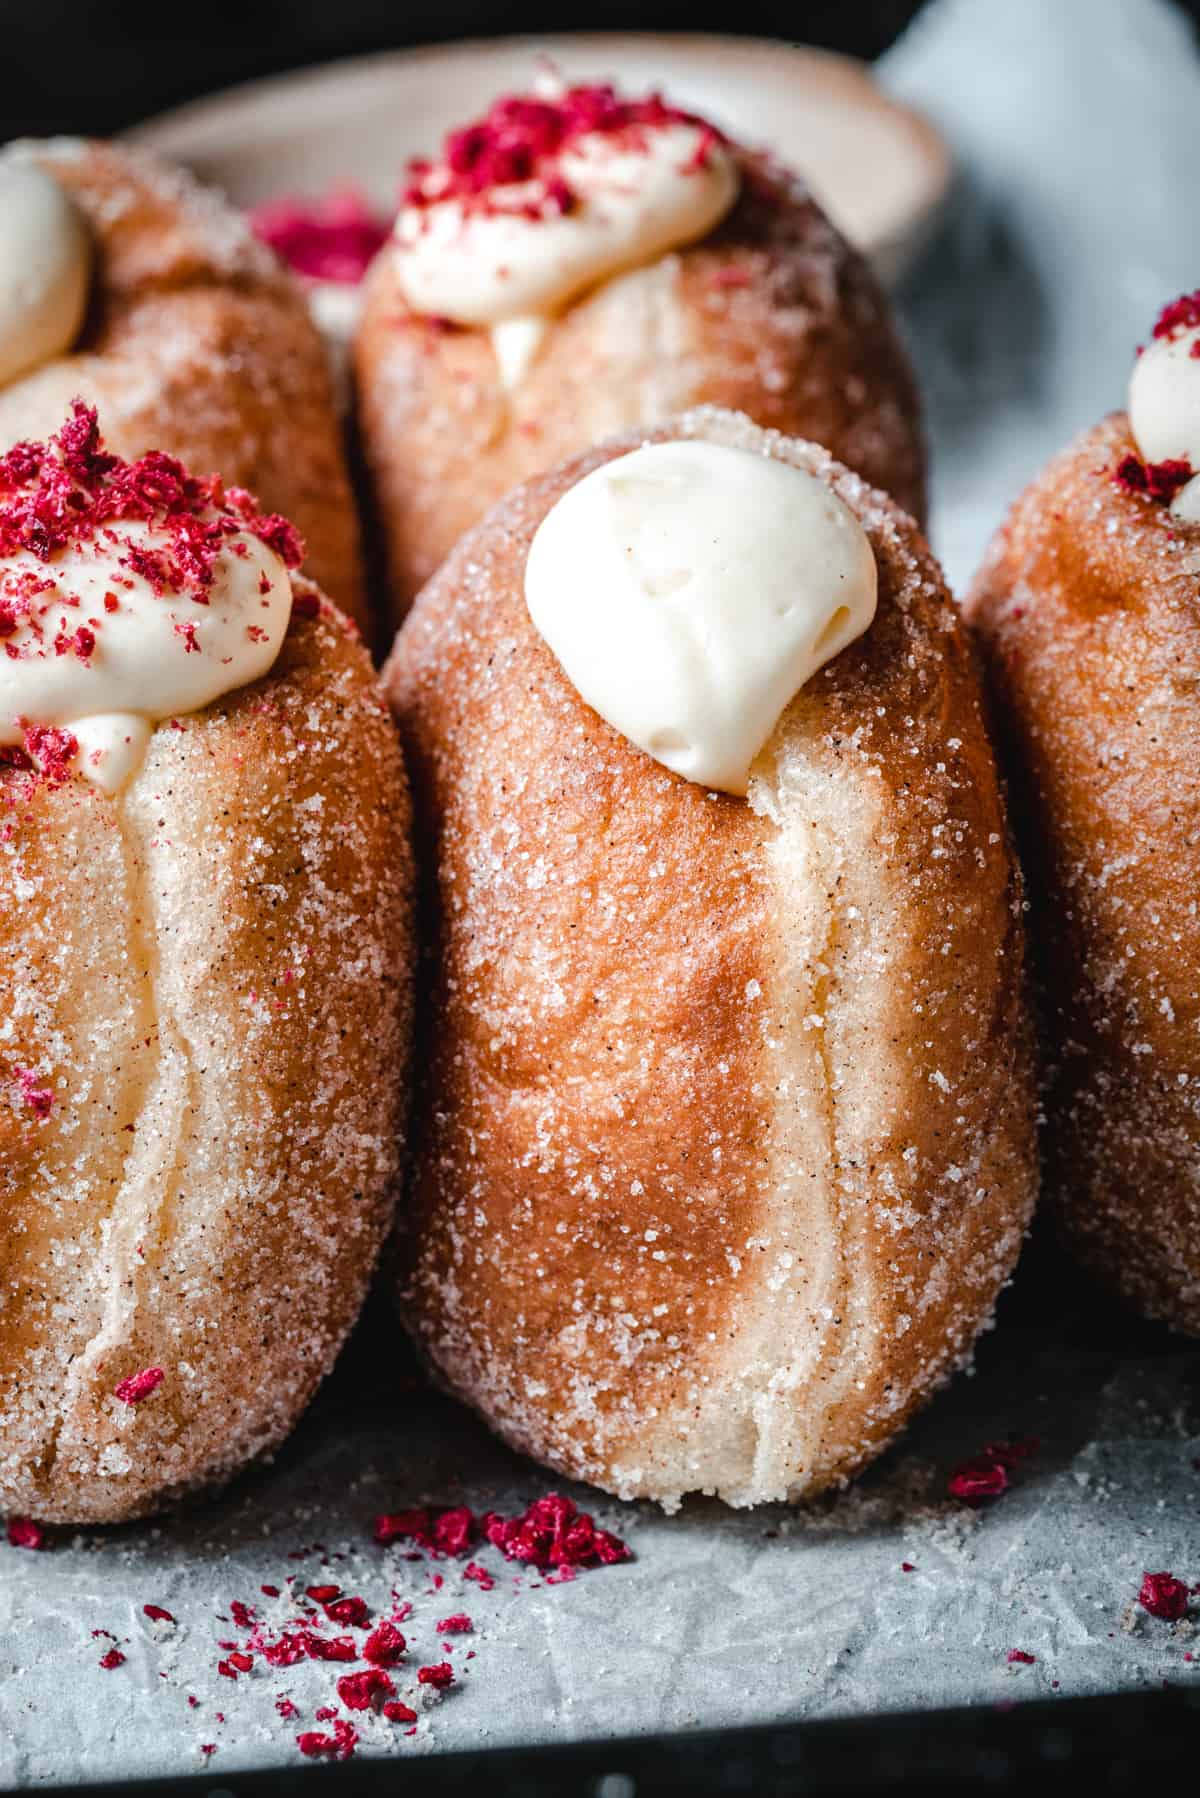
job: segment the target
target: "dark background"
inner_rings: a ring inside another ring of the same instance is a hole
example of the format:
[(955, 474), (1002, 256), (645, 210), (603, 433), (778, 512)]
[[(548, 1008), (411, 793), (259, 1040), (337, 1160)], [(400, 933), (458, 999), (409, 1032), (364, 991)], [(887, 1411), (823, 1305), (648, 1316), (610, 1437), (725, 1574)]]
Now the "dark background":
[[(454, 38), (568, 30), (697, 30), (714, 27), (703, 8), (675, 0), (609, 0), (585, 5), (539, 0), (337, 0), (288, 4), (288, 0), (199, 0), (91, 0), (0, 0), (0, 140), (23, 132), (113, 132), (166, 107), (232, 83), (294, 67), (396, 46)], [(791, 0), (791, 4), (749, 0), (722, 10), (719, 26), (727, 29), (823, 45), (870, 58), (882, 52), (920, 8), (920, 0)]]
[[(115, 132), (155, 112), (233, 83), (327, 60), (406, 45), (465, 37), (572, 30), (728, 30), (833, 48), (870, 59), (884, 51), (921, 7), (922, 0), (743, 0), (715, 15), (686, 0), (557, 0), (345, 0), (239, 0), (13, 0), (0, 0), (0, 139), (24, 133)], [(1200, 0), (1174, 0), (1199, 19)]]

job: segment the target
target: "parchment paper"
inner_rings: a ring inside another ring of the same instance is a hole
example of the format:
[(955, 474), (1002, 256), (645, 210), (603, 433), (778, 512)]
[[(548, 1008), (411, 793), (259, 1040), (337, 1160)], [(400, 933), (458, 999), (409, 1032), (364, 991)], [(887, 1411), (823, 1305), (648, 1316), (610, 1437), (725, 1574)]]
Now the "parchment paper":
[[(280, 1457), (214, 1501), (158, 1525), (58, 1537), (41, 1554), (0, 1547), (0, 1786), (212, 1768), (214, 1789), (238, 1769), (297, 1761), (295, 1736), (332, 1697), (339, 1666), (309, 1662), (228, 1679), (217, 1672), (233, 1598), (278, 1612), (261, 1584), (332, 1582), (386, 1611), (392, 1586), (414, 1609), (404, 1628), (413, 1650), (396, 1686), (420, 1713), (415, 1731), (359, 1715), (360, 1754), (412, 1755), (449, 1748), (1111, 1690), (1200, 1678), (1192, 1625), (1156, 1622), (1133, 1604), (1145, 1568), (1200, 1580), (1200, 1356), (1180, 1340), (1121, 1317), (1036, 1240), (968, 1377), (959, 1377), (859, 1487), (812, 1508), (736, 1514), (698, 1502), (673, 1518), (572, 1493), (630, 1541), (636, 1560), (553, 1585), (481, 1551), (493, 1588), (465, 1579), (463, 1561), (411, 1561), (370, 1541), (371, 1515), (429, 1501), (514, 1512), (554, 1484), (498, 1446), (471, 1417), (421, 1385), (385, 1305), (378, 1302), (333, 1379)], [(1200, 220), (1191, 189), (1200, 158), (1200, 78), (1185, 22), (1157, 0), (941, 0), (884, 62), (885, 80), (941, 123), (961, 156), (962, 180), (943, 242), (900, 300), (927, 394), (935, 467), (935, 539), (956, 585), (966, 581), (1007, 500), (1069, 434), (1122, 400), (1132, 352), (1165, 299), (1200, 282)], [(990, 1440), (1016, 1436), (1041, 1439), (1003, 1498), (975, 1511), (945, 1496), (947, 1473)], [(414, 1688), (416, 1666), (444, 1660), (457, 1668), (456, 1686), (439, 1699)], [(435, 1624), (456, 1610), (470, 1613), (472, 1634), (447, 1638)], [(97, 1665), (110, 1642), (108, 1630), (127, 1659), (110, 1672)], [(147, 1602), (172, 1611), (175, 1625), (146, 1619)], [(280, 1694), (299, 1707), (298, 1720), (276, 1714)]]

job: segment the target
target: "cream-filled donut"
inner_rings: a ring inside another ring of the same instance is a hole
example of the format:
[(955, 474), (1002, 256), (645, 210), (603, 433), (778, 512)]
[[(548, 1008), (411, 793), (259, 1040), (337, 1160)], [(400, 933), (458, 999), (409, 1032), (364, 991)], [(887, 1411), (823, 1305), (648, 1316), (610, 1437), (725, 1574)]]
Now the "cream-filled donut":
[(398, 746), (359, 634), (297, 569), (302, 547), (290, 524), (157, 452), (129, 464), (104, 450), (94, 414), (81, 406), (49, 443), (23, 443), (0, 458), (0, 890), (10, 922), (0, 1002), (0, 1510), (51, 1521), (102, 1522), (140, 1515), (201, 1484), (222, 1480), (284, 1439), (330, 1364), (357, 1313), (390, 1217), (403, 1117), (413, 943), (408, 793)]
[(1115, 413), (1077, 438), (1026, 488), (993, 541), (967, 605), (988, 664), (1030, 880), (1034, 945), (1038, 945), (1046, 1044), (1045, 1144), (1049, 1186), (1065, 1240), (1086, 1265), (1145, 1312), (1200, 1334), (1200, 928), (1196, 899), (1200, 868), (1200, 722), (1195, 705), (1200, 652), (1200, 524), (1195, 511), (1200, 452), (1200, 293), (1166, 306), (1133, 369), (1127, 414)]
[(69, 351), (77, 341), (86, 310), (92, 258), (91, 237), (83, 218), (59, 182), (33, 162), (0, 157), (0, 386)]
[(403, 625), (385, 677), (412, 768), (432, 953), (419, 1022), (421, 1080), (411, 1192), (399, 1228), (402, 1314), (439, 1374), (509, 1441), (564, 1473), (671, 1506), (695, 1490), (741, 1505), (808, 1494), (859, 1471), (969, 1351), (1015, 1258), (1034, 1195), (1033, 1100), (1024, 1009), (1020, 890), (974, 665), (938, 568), (911, 519), (816, 447), (708, 408), (612, 442), (521, 487), (463, 539)]
[(300, 291), (238, 213), (182, 173), (128, 148), (69, 139), (19, 142), (0, 149), (0, 452), (22, 439), (41, 440), (54, 431), (77, 396), (99, 409), (112, 448), (132, 461), (149, 451), (168, 451), (202, 474), (219, 471), (229, 485), (243, 485), (293, 521), (308, 545), (308, 572), (360, 626), (368, 625), (358, 530), (325, 352)]
[(499, 99), (484, 118), (449, 135), (438, 159), (413, 165), (392, 236), (368, 278), (355, 360), (365, 444), (390, 555), (398, 616), (459, 535), (509, 486), (616, 429), (649, 422), (701, 400), (735, 405), (763, 423), (817, 438), (919, 515), (923, 504), (923, 455), (912, 379), (873, 278), (794, 178), (658, 96), (628, 100), (607, 86), (551, 87)]

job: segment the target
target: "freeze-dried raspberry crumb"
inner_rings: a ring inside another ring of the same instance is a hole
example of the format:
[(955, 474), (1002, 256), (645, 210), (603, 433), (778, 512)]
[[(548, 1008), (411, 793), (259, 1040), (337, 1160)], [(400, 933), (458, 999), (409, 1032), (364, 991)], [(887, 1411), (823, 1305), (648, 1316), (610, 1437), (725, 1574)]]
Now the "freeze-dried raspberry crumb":
[(901, 1572), (909, 1573), (916, 1570), (915, 1565), (906, 1561), (901, 1563)]
[(114, 1646), (107, 1650), (98, 1663), (103, 1670), (112, 1670), (125, 1663), (126, 1658), (119, 1648)]
[(343, 1676), (337, 1681), (338, 1696), (350, 1711), (361, 1711), (371, 1708), (375, 1699), (391, 1698), (395, 1691), (393, 1682), (387, 1673), (376, 1667), (372, 1667), (363, 1671)]
[(417, 1713), (403, 1702), (396, 1700), (392, 1700), (385, 1703), (382, 1708), (382, 1716), (390, 1722), (414, 1723), (417, 1721)]
[(326, 1615), (334, 1622), (348, 1627), (363, 1627), (369, 1622), (370, 1612), (366, 1603), (361, 1597), (349, 1596), (342, 1598), (338, 1598), (325, 1604)]
[(389, 1621), (385, 1620), (380, 1622), (364, 1641), (362, 1652), (363, 1658), (378, 1667), (394, 1666), (402, 1657), (406, 1649), (406, 1637)]
[(420, 1667), (417, 1674), (418, 1682), (423, 1685), (427, 1685), (439, 1690), (447, 1689), (454, 1681), (453, 1667), (448, 1663), (442, 1663)]
[(19, 1065), (14, 1068), (14, 1075), (22, 1103), (30, 1108), (41, 1122), (50, 1117), (54, 1102), (53, 1089), (47, 1085), (31, 1070)]
[(1125, 492), (1168, 504), (1174, 499), (1179, 490), (1191, 480), (1195, 472), (1187, 458), (1174, 458), (1155, 463), (1145, 462), (1135, 454), (1127, 453), (1118, 463), (1112, 475), (1113, 484)]
[(152, 1621), (163, 1621), (172, 1623), (176, 1621), (172, 1613), (168, 1610), (155, 1604), (145, 1604), (142, 1609), (146, 1617)]
[(475, 1561), (470, 1561), (463, 1570), (463, 1579), (478, 1583), (482, 1591), (491, 1591), (495, 1585), (495, 1580), (487, 1569)]
[(122, 1380), (114, 1390), (114, 1397), (128, 1405), (137, 1405), (154, 1392), (162, 1383), (165, 1377), (165, 1370), (160, 1367), (148, 1367)]
[(331, 189), (322, 201), (284, 197), (257, 208), (251, 215), (252, 230), (296, 272), (308, 278), (352, 285), (358, 283), (390, 232), (390, 222), (374, 213), (360, 190), (351, 186)]
[(200, 1744), (200, 1751), (207, 1759), (217, 1752), (217, 1745), (212, 1743)]
[(317, 1660), (346, 1662), (358, 1658), (357, 1651), (353, 1638), (345, 1636), (327, 1638), (312, 1632), (305, 1632), (304, 1645), (310, 1657)]
[(255, 1614), (252, 1608), (239, 1600), (233, 1600), (230, 1606), (230, 1614), (232, 1622), (239, 1628), (248, 1630), (253, 1627), (255, 1620)]
[(12, 1547), (30, 1550), (41, 1550), (47, 1545), (43, 1529), (31, 1519), (24, 1517), (10, 1517), (7, 1523), (7, 1540)]
[(339, 1597), (341, 1588), (332, 1584), (313, 1585), (306, 1588), (306, 1595), (316, 1602), (324, 1604)]
[(573, 1501), (562, 1495), (552, 1494), (533, 1502), (520, 1517), (506, 1520), (493, 1513), (484, 1518), (484, 1534), (506, 1557), (541, 1569), (609, 1565), (632, 1559), (631, 1551), (621, 1539), (610, 1532), (597, 1528), (590, 1514), (579, 1512)]
[(280, 1596), (280, 1588), (272, 1584), (262, 1584), (259, 1589), (263, 1594), (269, 1597), (275, 1598)]
[(1008, 1664), (1017, 1664), (1030, 1665), (1035, 1663), (1036, 1657), (1026, 1651), (1014, 1648), (1008, 1651), (1007, 1660)]
[(1168, 1621), (1177, 1621), (1185, 1616), (1188, 1608), (1188, 1589), (1187, 1584), (1166, 1571), (1154, 1573), (1145, 1572), (1138, 1596), (1138, 1602), (1151, 1616)]
[(572, 212), (578, 199), (564, 176), (560, 158), (581, 138), (598, 136), (618, 140), (625, 149), (643, 148), (651, 131), (669, 125), (686, 124), (701, 129), (701, 141), (688, 167), (703, 168), (721, 135), (704, 120), (668, 105), (657, 92), (639, 100), (626, 101), (609, 84), (580, 84), (553, 98), (519, 94), (500, 96), (484, 117), (448, 133), (437, 164), (421, 158), (410, 162), (403, 203), (421, 210), (451, 199), (472, 210), (509, 211), (533, 219)]
[(1181, 295), (1162, 309), (1153, 327), (1152, 334), (1155, 339), (1172, 338), (1185, 331), (1200, 328), (1200, 290), (1192, 293)]
[(473, 1630), (473, 1623), (471, 1617), (464, 1613), (456, 1613), (436, 1623), (436, 1628), (439, 1633), (446, 1634), (468, 1633)]
[(303, 1732), (296, 1737), (297, 1745), (301, 1753), (310, 1758), (325, 1757), (343, 1761), (349, 1759), (353, 1754), (358, 1738), (356, 1730), (344, 1718), (334, 1722), (332, 1733), (313, 1731)]
[(285, 1696), (281, 1696), (276, 1700), (275, 1709), (282, 1720), (290, 1720), (299, 1714), (297, 1706), (291, 1699)]
[(975, 1504), (1000, 1495), (1007, 1490), (1010, 1483), (1009, 1476), (1023, 1461), (1035, 1454), (1039, 1445), (1035, 1438), (1007, 1442), (995, 1442), (986, 1444), (980, 1454), (962, 1463), (952, 1472), (947, 1485), (949, 1495), (969, 1504)]

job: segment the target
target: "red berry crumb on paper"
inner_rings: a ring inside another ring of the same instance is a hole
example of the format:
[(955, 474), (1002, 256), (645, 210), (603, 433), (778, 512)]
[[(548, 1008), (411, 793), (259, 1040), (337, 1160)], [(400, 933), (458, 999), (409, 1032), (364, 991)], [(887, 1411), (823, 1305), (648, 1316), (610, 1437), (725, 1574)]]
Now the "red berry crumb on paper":
[(297, 1745), (301, 1753), (310, 1758), (331, 1758), (337, 1760), (347, 1760), (352, 1756), (358, 1739), (356, 1730), (343, 1718), (334, 1722), (332, 1733), (316, 1731), (303, 1732), (296, 1737)]
[(155, 1391), (162, 1383), (165, 1377), (164, 1369), (160, 1367), (148, 1367), (122, 1380), (114, 1390), (114, 1396), (120, 1401), (128, 1405), (137, 1405)]
[(176, 1621), (172, 1613), (159, 1605), (153, 1604), (144, 1604), (142, 1610), (148, 1619), (155, 1622), (160, 1621), (172, 1623)]
[(126, 1657), (117, 1647), (113, 1646), (107, 1650), (98, 1663), (103, 1670), (112, 1670), (124, 1664)]
[(1165, 1572), (1145, 1572), (1138, 1596), (1138, 1602), (1148, 1613), (1156, 1618), (1168, 1621), (1178, 1621), (1186, 1615), (1188, 1604), (1188, 1588), (1185, 1582)]
[(364, 1659), (378, 1667), (388, 1667), (396, 1665), (404, 1654), (407, 1645), (405, 1636), (388, 1620), (379, 1623), (366, 1639), (362, 1652)]
[(436, 1629), (441, 1634), (453, 1634), (468, 1633), (473, 1630), (473, 1622), (469, 1615), (462, 1613), (456, 1613), (437, 1622)]
[(24, 1517), (11, 1517), (7, 1524), (7, 1540), (11, 1547), (31, 1550), (40, 1550), (46, 1547), (45, 1535), (40, 1526), (31, 1519)]
[(454, 1681), (454, 1670), (448, 1662), (424, 1666), (418, 1669), (417, 1679), (420, 1684), (430, 1686), (439, 1690), (446, 1690)]
[(371, 1708), (376, 1698), (390, 1698), (394, 1695), (395, 1687), (389, 1675), (378, 1668), (370, 1668), (361, 1672), (345, 1675), (337, 1681), (338, 1696), (349, 1710), (362, 1711)]
[(975, 1505), (1004, 1493), (1010, 1485), (1010, 1474), (1025, 1460), (1036, 1452), (1038, 1445), (1035, 1439), (1021, 1441), (988, 1443), (979, 1454), (960, 1464), (952, 1473), (946, 1487), (950, 1496), (968, 1504)]
[(385, 1703), (382, 1708), (382, 1715), (390, 1722), (417, 1723), (417, 1713), (401, 1701), (393, 1700)]
[(1032, 1654), (1020, 1649), (1014, 1648), (1007, 1651), (1007, 1664), (1015, 1664), (1030, 1665), (1035, 1664), (1036, 1657)]

